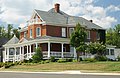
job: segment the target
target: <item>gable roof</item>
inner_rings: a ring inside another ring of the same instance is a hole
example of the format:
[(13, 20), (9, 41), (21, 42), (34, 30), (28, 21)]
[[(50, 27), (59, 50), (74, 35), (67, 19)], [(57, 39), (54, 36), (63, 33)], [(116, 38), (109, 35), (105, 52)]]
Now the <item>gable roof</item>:
[(15, 44), (19, 42), (19, 40), (14, 34), (13, 38), (10, 39), (5, 45), (11, 44)]
[(7, 38), (0, 38), (0, 47), (8, 42), (9, 39)]
[(35, 10), (36, 13), (41, 17), (43, 21), (46, 21), (44, 22), (48, 25), (59, 25), (63, 26), (61, 25), (68, 26), (76, 26), (77, 23), (79, 23), (83, 26), (88, 28), (89, 29), (103, 29), (103, 28), (89, 21), (84, 18), (75, 16), (71, 16), (67, 14), (62, 11), (61, 11), (58, 13), (57, 14), (54, 10), (54, 8), (53, 8), (48, 11)]

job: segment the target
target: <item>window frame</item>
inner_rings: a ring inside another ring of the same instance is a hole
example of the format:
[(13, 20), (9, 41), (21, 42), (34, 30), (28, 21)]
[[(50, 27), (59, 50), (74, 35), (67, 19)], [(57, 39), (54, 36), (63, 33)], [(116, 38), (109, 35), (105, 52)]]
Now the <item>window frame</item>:
[(32, 29), (30, 29), (30, 38), (32, 38)]
[(62, 27), (62, 37), (66, 37), (66, 28), (64, 27)]
[[(38, 27), (36, 29), (36, 37), (42, 36), (41, 35), (41, 29), (42, 28)], [(38, 28), (39, 30), (39, 35), (38, 32)]]
[[(70, 37), (73, 32), (74, 32), (74, 28), (69, 28), (69, 35)], [(72, 29), (72, 33), (71, 31)]]

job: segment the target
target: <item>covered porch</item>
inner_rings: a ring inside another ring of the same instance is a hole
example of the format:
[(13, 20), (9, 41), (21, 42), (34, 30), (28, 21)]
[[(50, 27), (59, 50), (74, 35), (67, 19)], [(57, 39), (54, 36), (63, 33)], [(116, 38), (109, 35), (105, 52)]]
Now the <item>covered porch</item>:
[(4, 45), (5, 49), (4, 54), (4, 62), (9, 61), (21, 61), (25, 59), (27, 60), (31, 59), (35, 52), (35, 49), (39, 47), (41, 48), (43, 55), (43, 59), (50, 59), (51, 56), (53, 56), (57, 59), (62, 58), (76, 58), (76, 52), (75, 48), (71, 47), (69, 44), (69, 40), (64, 38), (50, 38), (52, 37), (48, 38), (48, 37), (45, 39), (40, 39), (30, 40), (26, 40), (24, 37), (21, 41), (20, 39), (16, 44), (10, 44)]

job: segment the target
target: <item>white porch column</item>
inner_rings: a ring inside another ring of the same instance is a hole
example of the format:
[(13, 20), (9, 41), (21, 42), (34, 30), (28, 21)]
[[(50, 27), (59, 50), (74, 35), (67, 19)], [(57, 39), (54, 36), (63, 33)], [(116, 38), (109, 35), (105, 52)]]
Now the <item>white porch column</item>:
[(64, 58), (63, 49), (64, 47), (63, 46), (64, 44), (62, 42), (62, 56), (60, 57)]
[(77, 58), (76, 50), (74, 46), (74, 58)]
[(32, 57), (31, 52), (31, 45), (29, 45), (30, 57), (31, 58)]
[(5, 49), (3, 57), (3, 61), (5, 64), (6, 60), (6, 54), (7, 48), (5, 46)]
[(24, 46), (22, 46), (22, 61), (24, 58)]
[(36, 43), (36, 48), (38, 48), (38, 43)]
[(27, 47), (27, 59), (29, 59), (28, 54), (28, 44)]
[(22, 60), (21, 53), (21, 48), (21, 46), (19, 50), (20, 50), (19, 53), (20, 51), (19, 55), (20, 53), (20, 60)]
[(50, 42), (48, 42), (48, 58), (50, 58)]
[(7, 48), (7, 61), (9, 61), (9, 48)]
[(16, 61), (16, 47), (14, 47), (15, 52), (14, 57), (15, 57), (14, 61)]

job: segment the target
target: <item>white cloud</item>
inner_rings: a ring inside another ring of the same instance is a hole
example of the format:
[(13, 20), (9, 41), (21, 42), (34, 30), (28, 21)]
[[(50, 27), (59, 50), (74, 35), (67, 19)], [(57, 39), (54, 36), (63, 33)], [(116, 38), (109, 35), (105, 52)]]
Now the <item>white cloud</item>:
[(9, 23), (17, 24), (24, 23), (31, 17), (33, 10), (34, 9), (38, 9), (46, 11), (52, 8), (53, 8), (55, 3), (60, 3), (60, 9), (66, 13), (71, 14), (69, 15), (81, 16), (89, 20), (92, 19), (94, 23), (95, 23), (105, 28), (111, 27), (111, 26), (113, 22), (117, 22), (117, 20), (113, 17), (107, 15), (107, 12), (116, 11), (120, 10), (120, 7), (111, 5), (106, 8), (101, 7), (99, 6), (95, 6), (94, 4), (94, 0), (11, 0), (13, 1), (9, 0), (1, 0), (1, 3), (0, 1), (2, 8), (6, 11), (0, 15), (0, 18), (1, 20), (6, 22)]
[(111, 12), (120, 11), (120, 6), (117, 6), (111, 5), (107, 7), (106, 10)]

